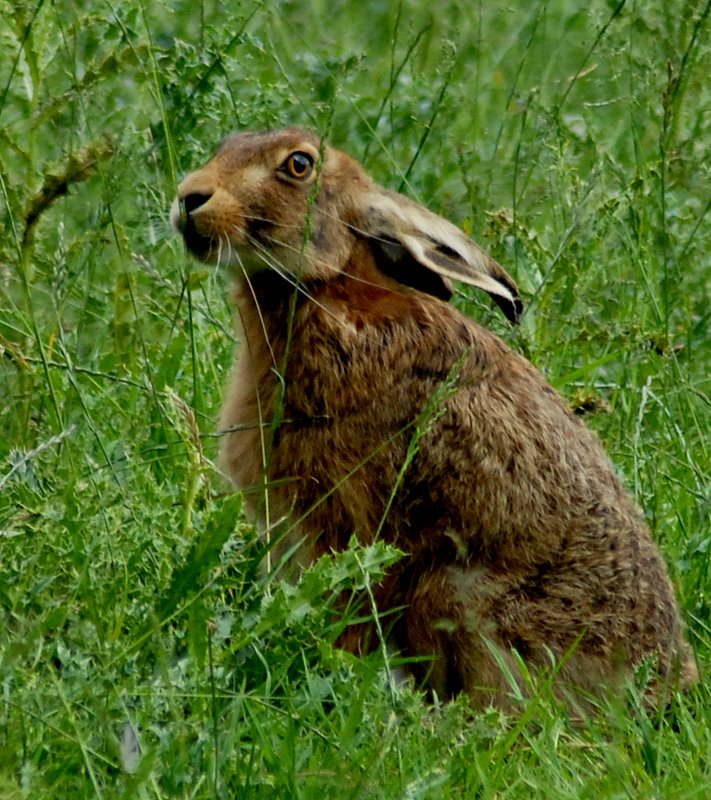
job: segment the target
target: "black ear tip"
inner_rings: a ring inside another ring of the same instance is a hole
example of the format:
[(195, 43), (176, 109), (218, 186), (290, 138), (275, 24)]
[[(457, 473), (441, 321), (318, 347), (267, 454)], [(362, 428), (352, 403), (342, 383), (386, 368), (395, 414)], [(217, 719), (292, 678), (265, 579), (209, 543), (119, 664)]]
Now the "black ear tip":
[(519, 324), (524, 308), (523, 303), (518, 296), (512, 298), (492, 294), (493, 298), (508, 320), (514, 324)]

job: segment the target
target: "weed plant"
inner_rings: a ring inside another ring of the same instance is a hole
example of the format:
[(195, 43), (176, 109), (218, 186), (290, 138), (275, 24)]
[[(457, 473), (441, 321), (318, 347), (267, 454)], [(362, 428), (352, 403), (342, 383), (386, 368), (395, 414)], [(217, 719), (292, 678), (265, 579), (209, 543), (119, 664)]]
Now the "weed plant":
[(586, 721), (573, 721), (544, 688), (516, 714), (473, 713), (464, 699), (442, 706), (388, 681), (381, 655), (359, 660), (331, 648), (337, 630), (328, 604), (342, 589), (375, 581), (397, 555), (384, 546), (358, 547), (315, 566), (298, 585), (274, 585), (258, 571), (264, 548), (242, 512), (242, 502), (215, 468), (215, 419), (235, 344), (223, 279), (190, 262), (165, 220), (179, 176), (203, 163), (227, 132), (297, 123), (313, 126), (360, 160), (380, 183), (412, 196), (471, 232), (516, 277), (528, 307), (521, 327), (513, 331), (478, 294), (463, 289), (455, 301), (530, 358), (597, 431), (644, 510), (672, 572), (702, 669), (710, 661), (711, 547), (709, 472), (711, 277), (711, 60), (709, 0), (544, 0), (503, 2), (334, 0), (173, 1), (0, 0), (0, 566), (0, 798), (532, 798), (705, 798), (711, 796), (711, 697), (706, 684), (656, 716), (628, 697), (611, 697)]

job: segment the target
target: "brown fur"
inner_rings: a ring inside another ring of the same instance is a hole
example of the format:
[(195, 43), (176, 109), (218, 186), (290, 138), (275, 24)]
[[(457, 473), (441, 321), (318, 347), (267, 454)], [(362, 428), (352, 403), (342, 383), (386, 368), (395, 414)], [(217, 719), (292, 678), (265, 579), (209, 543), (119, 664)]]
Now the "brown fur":
[[(519, 308), (515, 285), (503, 270), (452, 226), (414, 203), (377, 187), (356, 162), (301, 129), (229, 137), (210, 163), (183, 181), (173, 219), (198, 257), (231, 266), (242, 345), (222, 413), (222, 459), (228, 475), (244, 490), (253, 514), (268, 528), (283, 520), (287, 533), (272, 551), (276, 563), (290, 550), (293, 562), (306, 566), (321, 554), (344, 549), (353, 533), (365, 544), (378, 535), (407, 554), (375, 590), (379, 610), (405, 609), (385, 624), (393, 647), (406, 656), (432, 656), (410, 668), (417, 678), (442, 697), (466, 691), (476, 703), (505, 703), (510, 686), (499, 665), (508, 664), (517, 675), (512, 648), (534, 669), (562, 659), (559, 682), (595, 692), (621, 678), (647, 657), (654, 657), (662, 678), (688, 686), (697, 678), (666, 569), (640, 513), (624, 490), (595, 436), (572, 413), (541, 375), (503, 342), (439, 298), (402, 284), (426, 287), (427, 275), (437, 282), (432, 292), (447, 297), (448, 278), (458, 276), (487, 290), (513, 319)], [(292, 151), (307, 152), (317, 165), (313, 175), (300, 182), (286, 175), (281, 166)], [(341, 643), (355, 652), (372, 646), (374, 635), (366, 625), (345, 632)], [(403, 473), (409, 447), (415, 455)]]

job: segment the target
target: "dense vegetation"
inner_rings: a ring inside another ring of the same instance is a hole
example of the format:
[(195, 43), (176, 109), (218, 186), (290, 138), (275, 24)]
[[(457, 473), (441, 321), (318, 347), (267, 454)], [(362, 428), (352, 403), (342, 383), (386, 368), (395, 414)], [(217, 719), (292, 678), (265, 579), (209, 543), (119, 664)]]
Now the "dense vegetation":
[(469, 230), (514, 274), (528, 303), (524, 322), (513, 331), (478, 293), (466, 291), (456, 301), (531, 358), (598, 432), (642, 506), (670, 567), (703, 669), (711, 646), (709, 441), (711, 298), (711, 50), (708, 0), (547, 0), (502, 2), (333, 0), (194, 2), (0, 0), (0, 490), (0, 798), (519, 798), (699, 798), (711, 796), (711, 695), (704, 685), (659, 717), (614, 697), (586, 722), (572, 722), (544, 689), (516, 715), (473, 714), (464, 700), (433, 708), (415, 692), (389, 687), (380, 658), (355, 659), (333, 649), (328, 599), (345, 586), (373, 581), (394, 555), (385, 548), (356, 549), (316, 566), (297, 587), (273, 585), (259, 576), (257, 537), (215, 465), (215, 418), (235, 342), (221, 276), (191, 263), (165, 221), (179, 175), (202, 163), (228, 131), (297, 123), (311, 125), (363, 161), (378, 182), (411, 195)]

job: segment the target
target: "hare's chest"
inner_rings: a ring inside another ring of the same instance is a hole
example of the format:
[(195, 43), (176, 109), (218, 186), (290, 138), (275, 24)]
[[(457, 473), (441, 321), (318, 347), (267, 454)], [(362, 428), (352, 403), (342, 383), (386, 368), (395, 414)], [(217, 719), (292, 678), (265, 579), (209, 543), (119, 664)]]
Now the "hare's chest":
[(218, 428), (220, 438), (220, 463), (232, 482), (240, 488), (249, 489), (262, 485), (265, 472), (265, 466), (278, 399), (278, 383), (273, 373), (257, 374), (248, 353), (243, 351), (236, 360), (222, 406)]

